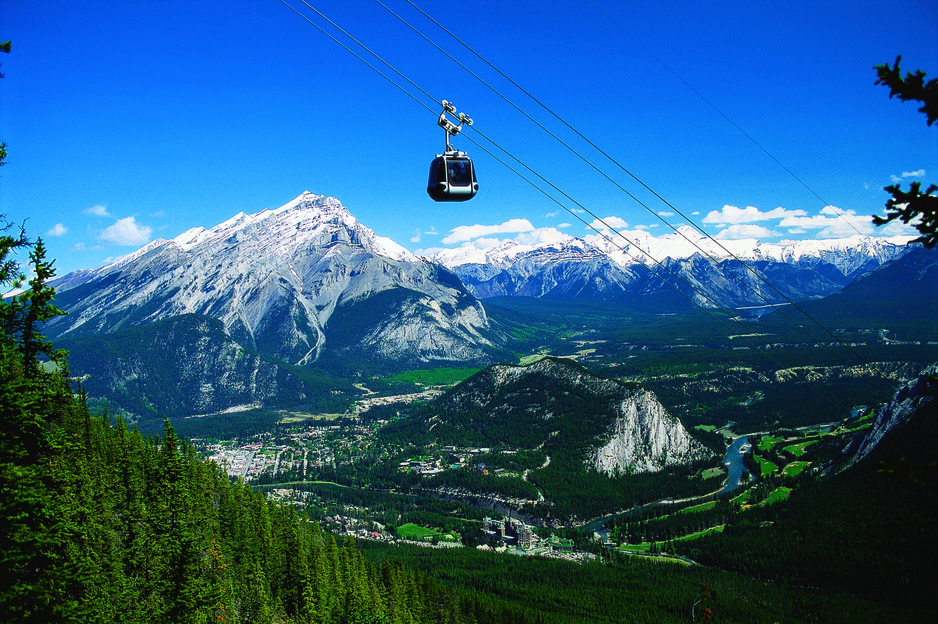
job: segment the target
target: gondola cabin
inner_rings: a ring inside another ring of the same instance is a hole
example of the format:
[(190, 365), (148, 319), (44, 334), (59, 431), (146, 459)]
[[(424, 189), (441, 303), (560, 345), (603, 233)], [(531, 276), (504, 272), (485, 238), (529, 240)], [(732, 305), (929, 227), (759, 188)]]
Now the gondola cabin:
[(478, 190), (478, 185), (472, 161), (464, 152), (453, 151), (438, 155), (431, 163), (427, 190), (429, 197), (438, 202), (456, 202), (470, 200)]

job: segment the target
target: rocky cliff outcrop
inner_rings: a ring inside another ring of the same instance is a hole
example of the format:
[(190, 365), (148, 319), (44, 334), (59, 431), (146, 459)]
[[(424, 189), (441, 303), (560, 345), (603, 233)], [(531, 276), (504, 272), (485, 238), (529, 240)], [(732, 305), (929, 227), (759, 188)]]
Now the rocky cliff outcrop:
[(655, 472), (671, 465), (688, 463), (709, 457), (711, 453), (698, 441), (690, 436), (680, 421), (669, 413), (651, 391), (643, 389), (629, 390), (623, 388), (622, 398), (617, 402), (615, 421), (607, 432), (608, 438), (605, 443), (592, 449), (587, 456), (588, 464), (599, 472), (608, 475)]
[(854, 440), (845, 451), (845, 460), (840, 469), (845, 470), (867, 457), (882, 441), (887, 434), (903, 427), (915, 416), (934, 418), (938, 413), (938, 362), (924, 369), (918, 377), (901, 388), (888, 403), (879, 410), (872, 426), (865, 435)]

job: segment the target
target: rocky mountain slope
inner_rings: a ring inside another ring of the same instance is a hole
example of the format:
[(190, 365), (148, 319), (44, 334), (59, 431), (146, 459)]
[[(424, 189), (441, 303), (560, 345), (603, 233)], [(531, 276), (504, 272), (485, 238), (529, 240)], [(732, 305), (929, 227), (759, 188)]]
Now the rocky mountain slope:
[[(934, 334), (938, 329), (938, 255), (933, 250), (917, 247), (893, 261), (885, 264), (859, 277), (839, 291), (821, 300), (805, 302), (800, 305), (801, 310), (829, 327), (833, 326), (873, 324), (879, 319), (889, 319), (908, 323), (915, 329), (914, 333), (921, 335), (923, 330)], [(771, 315), (765, 318), (767, 323), (783, 321)], [(800, 311), (791, 316), (800, 322)]]
[[(484, 309), (453, 275), (438, 266), (417, 257), (364, 227), (335, 199), (305, 193), (283, 207), (250, 215), (240, 214), (208, 230), (199, 227), (170, 240), (157, 240), (131, 255), (95, 271), (66, 277), (54, 284), (59, 292), (57, 303), (70, 314), (48, 325), (51, 336), (74, 337), (105, 334), (186, 314), (196, 314), (220, 320), (231, 337), (244, 346), (300, 366), (317, 360), (327, 348), (342, 352), (355, 350), (378, 358), (455, 361), (484, 358), (490, 329)], [(341, 323), (336, 342), (331, 340), (330, 324), (343, 314), (356, 315), (364, 324), (357, 333)], [(360, 308), (375, 297), (382, 297), (381, 315), (365, 318)]]
[[(897, 432), (907, 426), (912, 419), (926, 420), (931, 421), (933, 430), (936, 416), (938, 416), (938, 362), (923, 370), (918, 377), (899, 389), (891, 400), (878, 411), (872, 427), (863, 436), (857, 437), (846, 450), (844, 459), (839, 470), (844, 470), (855, 465), (872, 453), (890, 433)], [(934, 470), (934, 450), (932, 446), (932, 468)]]
[(57, 345), (68, 350), (70, 369), (80, 375), (84, 389), (89, 397), (107, 399), (107, 405), (119, 408), (145, 421), (161, 422), (163, 415), (194, 416), (225, 412), (231, 413), (264, 407), (321, 406), (328, 408), (328, 399), (338, 394), (353, 392), (351, 382), (317, 374), (313, 371), (290, 366), (246, 349), (231, 338), (219, 320), (188, 313), (148, 325), (119, 330), (106, 335), (61, 340)]

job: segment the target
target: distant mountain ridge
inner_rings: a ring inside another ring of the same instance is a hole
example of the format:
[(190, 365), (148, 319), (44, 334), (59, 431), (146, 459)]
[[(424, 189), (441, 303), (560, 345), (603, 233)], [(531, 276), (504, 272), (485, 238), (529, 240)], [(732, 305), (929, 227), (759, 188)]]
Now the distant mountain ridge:
[[(859, 276), (906, 254), (909, 237), (878, 238), (858, 235), (845, 239), (798, 241), (787, 244), (761, 243), (755, 239), (716, 241), (705, 237), (689, 226), (681, 226), (675, 233), (656, 238), (644, 230), (624, 232), (622, 237), (566, 237), (559, 241), (524, 246), (510, 240), (485, 251), (471, 246), (434, 251), (429, 257), (452, 269), (475, 295), (481, 298), (500, 296), (518, 296), (603, 302), (632, 303), (661, 308), (699, 306), (732, 308), (816, 299), (838, 291)], [(740, 264), (739, 259), (759, 273), (761, 277)]]

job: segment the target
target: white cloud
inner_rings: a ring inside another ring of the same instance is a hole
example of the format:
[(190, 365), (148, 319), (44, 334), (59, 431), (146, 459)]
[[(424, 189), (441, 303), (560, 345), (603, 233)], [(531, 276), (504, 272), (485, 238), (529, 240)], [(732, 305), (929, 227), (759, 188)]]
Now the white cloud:
[(894, 174), (890, 175), (890, 183), (897, 184), (902, 182), (908, 178), (921, 178), (925, 177), (926, 173), (926, 169), (920, 169), (913, 171), (903, 171), (900, 176)]
[(57, 223), (45, 234), (48, 236), (57, 237), (65, 235), (68, 231), (68, 228), (61, 223)]
[[(496, 247), (504, 241), (496, 238), (486, 238), (482, 237), (471, 241), (464, 242), (456, 248), (459, 249), (472, 249), (487, 250)], [(415, 254), (422, 256), (429, 256), (441, 252), (449, 251), (454, 248), (436, 247), (416, 249)]]
[(572, 224), (568, 222), (564, 222), (557, 225), (558, 228), (568, 228), (572, 226)]
[(95, 205), (84, 210), (83, 213), (101, 217), (107, 217), (111, 216), (108, 212), (106, 207), (102, 205)]
[(627, 227), (627, 222), (621, 218), (614, 216), (610, 216), (601, 220), (597, 218), (587, 227), (594, 229), (607, 229), (612, 228), (619, 230)]
[(768, 220), (802, 216), (808, 214), (803, 210), (789, 210), (779, 207), (773, 210), (764, 212), (754, 206), (748, 206), (744, 209), (729, 205), (725, 205), (721, 211), (710, 211), (701, 222), (721, 225), (750, 223)]
[(813, 216), (793, 216), (784, 218), (779, 222), (779, 227), (789, 228), (789, 234), (798, 234), (810, 230), (817, 230), (815, 235), (819, 238), (840, 238), (852, 236), (858, 234), (870, 235), (874, 233), (875, 229), (870, 216), (864, 215), (858, 215), (852, 210), (844, 211), (832, 206), (827, 206), (821, 210), (821, 214)]
[(725, 240), (732, 240), (754, 238), (761, 239), (773, 236), (773, 232), (763, 226), (748, 224), (735, 224), (728, 227), (717, 234), (715, 238)]
[[(507, 238), (481, 237), (468, 241), (464, 241), (458, 248), (463, 249), (477, 249), (483, 251), (497, 247), (511, 241), (519, 245), (531, 246), (543, 243), (554, 243), (575, 238), (561, 232), (555, 227), (545, 227), (517, 233), (516, 236)], [(415, 251), (419, 255), (432, 255), (446, 248), (432, 247)]]
[(112, 225), (100, 232), (97, 238), (103, 242), (116, 245), (142, 245), (149, 242), (152, 231), (152, 228), (145, 226), (141, 226), (136, 223), (135, 217), (131, 216), (118, 220)]
[(435, 231), (435, 226), (431, 226), (428, 230), (422, 232), (418, 229), (415, 229), (414, 234), (411, 238), (410, 242), (416, 243), (421, 241), (422, 236), (439, 236), (439, 232)]
[(571, 237), (561, 232), (557, 229), (552, 227), (534, 229), (530, 232), (521, 233), (512, 240), (524, 245), (532, 245), (540, 243), (552, 243), (570, 239)]
[(547, 212), (544, 216), (548, 218), (552, 218), (557, 216), (560, 212), (559, 210), (548, 213)]
[(503, 242), (499, 239), (482, 237), (470, 242), (464, 243), (464, 246), (471, 246), (481, 250), (490, 249), (496, 247)]
[(472, 240), (484, 236), (495, 234), (508, 234), (533, 231), (535, 227), (526, 219), (511, 219), (497, 225), (485, 225), (459, 226), (451, 230), (449, 235), (443, 238), (441, 242), (445, 244), (457, 243)]
[(660, 211), (656, 214), (661, 217), (670, 217), (674, 216), (675, 212), (665, 211)]
[(893, 236), (912, 236), (917, 237), (922, 234), (913, 226), (919, 220), (914, 220), (908, 225), (896, 220), (882, 226), (875, 227), (875, 234), (878, 236), (892, 237)]

